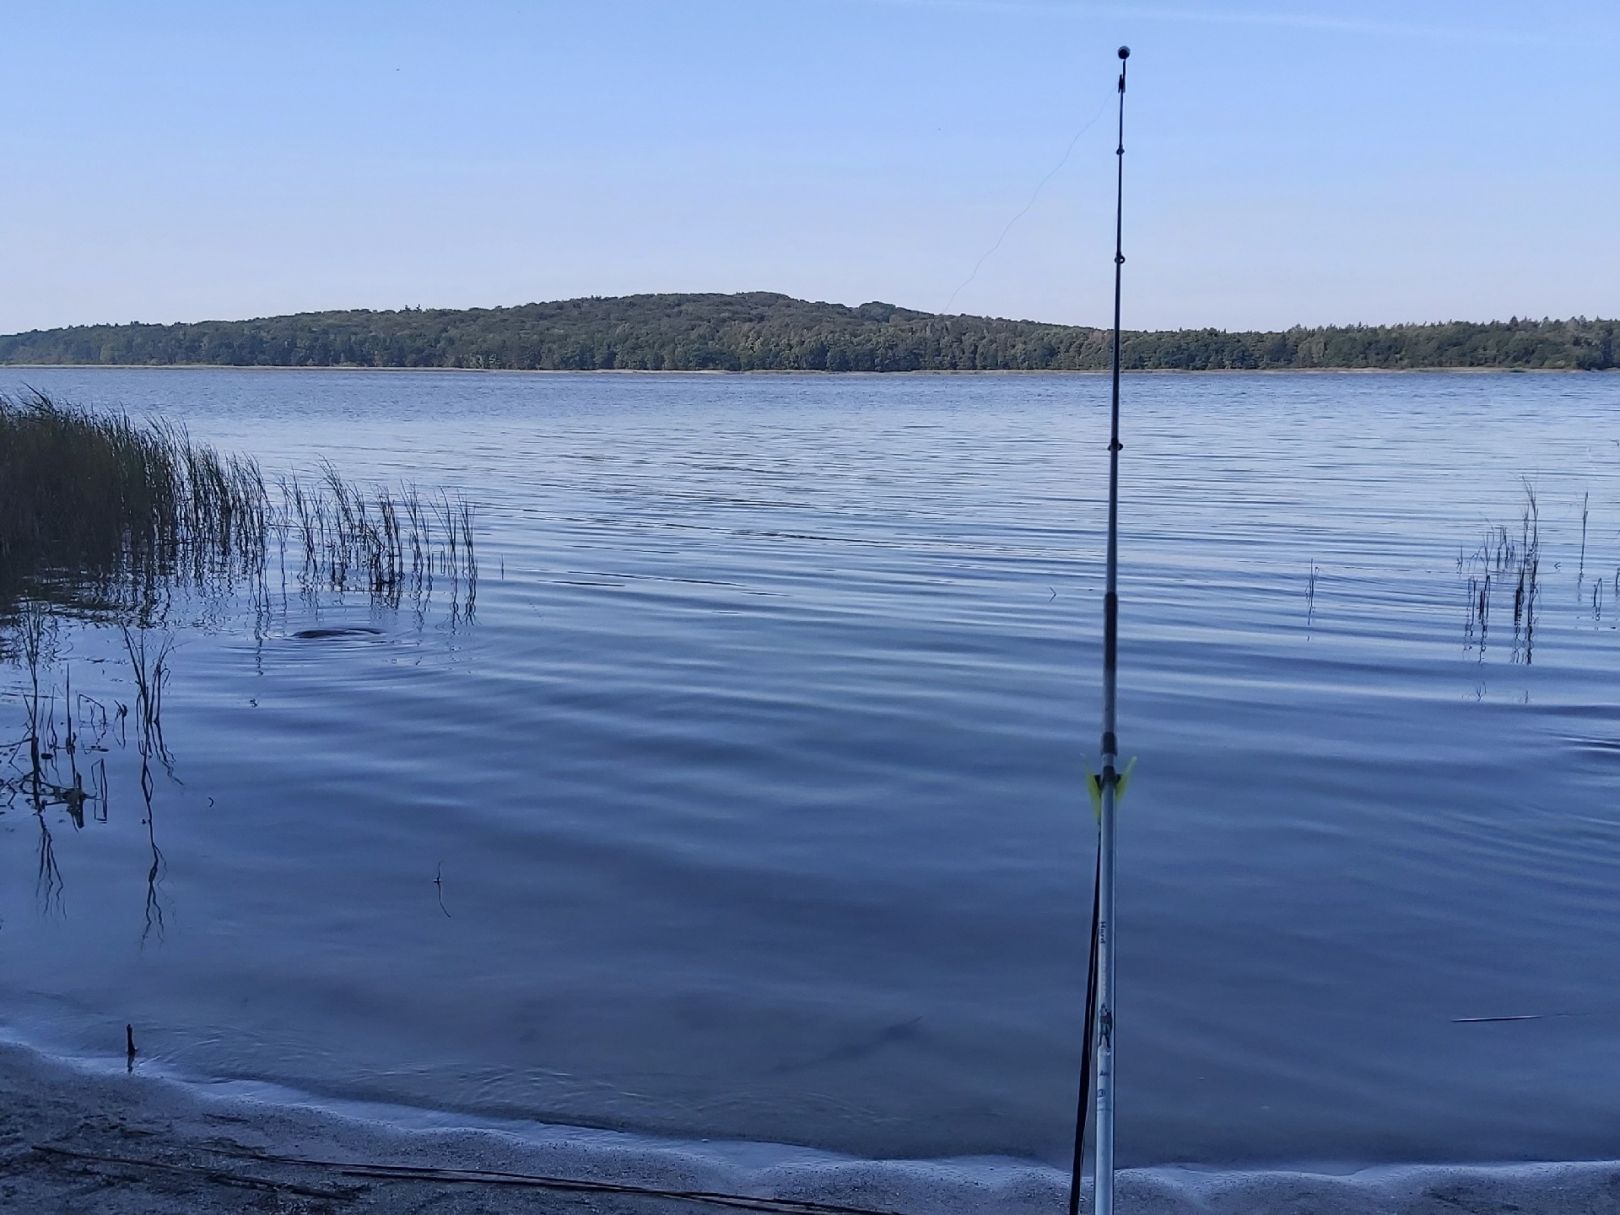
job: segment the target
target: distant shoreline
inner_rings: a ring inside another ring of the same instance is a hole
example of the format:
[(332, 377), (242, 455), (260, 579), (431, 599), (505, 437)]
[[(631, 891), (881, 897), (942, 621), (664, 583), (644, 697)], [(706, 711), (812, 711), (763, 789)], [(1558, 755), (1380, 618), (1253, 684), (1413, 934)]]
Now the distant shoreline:
[(1284, 330), (1233, 331), (1215, 328), (1113, 331), (1105, 327), (919, 311), (875, 300), (853, 307), (769, 292), (649, 294), (557, 300), (491, 308), (317, 311), (239, 320), (81, 325), (0, 335), (0, 363), (365, 367), (641, 371), (945, 374), (985, 371), (1106, 371), (1117, 345), (1124, 366), (1143, 370), (1602, 369), (1620, 367), (1620, 319), (1585, 318), (1367, 325), (1294, 326)]
[[(185, 363), (0, 363), (0, 370), (237, 371), (260, 372), (392, 372), (579, 377), (588, 376), (659, 376), (735, 378), (802, 376), (823, 378), (1010, 377), (1108, 377), (1110, 369), (992, 369), (880, 371), (823, 371), (803, 369), (705, 370), (491, 368), (376, 366), (349, 364), (315, 365)], [(1597, 375), (1620, 373), (1620, 368), (1595, 369), (1453, 366), (1435, 365), (1397, 368), (1344, 367), (1179, 369), (1175, 368), (1127, 368), (1122, 374), (1130, 376), (1278, 376), (1455, 374), (1462, 375)]]

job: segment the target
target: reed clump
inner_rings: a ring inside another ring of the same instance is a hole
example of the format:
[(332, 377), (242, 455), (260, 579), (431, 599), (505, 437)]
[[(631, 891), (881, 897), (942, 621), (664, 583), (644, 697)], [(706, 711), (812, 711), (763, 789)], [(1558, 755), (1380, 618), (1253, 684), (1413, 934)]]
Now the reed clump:
[[(1513, 536), (1506, 525), (1489, 527), (1479, 548), (1470, 556), (1458, 558), (1458, 573), (1467, 572), (1467, 612), (1464, 631), (1465, 648), (1476, 649), (1483, 661), (1491, 620), (1491, 608), (1496, 592), (1512, 587), (1512, 659), (1528, 664), (1533, 662), (1538, 603), (1541, 595), (1541, 546), (1538, 500), (1533, 486), (1526, 480), (1518, 537)], [(1585, 520), (1583, 507), (1583, 548)]]
[(431, 590), (435, 576), (465, 583), (469, 600), (476, 594), (477, 564), (471, 503), (443, 494), (427, 499), (410, 486), (395, 492), (384, 486), (367, 492), (345, 480), (329, 462), (311, 482), (289, 475), (278, 480), (279, 499), (271, 509), (273, 531), (280, 537), (284, 567), (288, 546), (293, 549), (299, 580), (306, 586), (322, 586), (336, 591), (361, 590), (381, 600), (396, 603), (407, 594), (416, 597)]
[(185, 572), (204, 577), (221, 566), (248, 566), (263, 549), (265, 490), (256, 462), (193, 443), (179, 428), (137, 424), (122, 416), (89, 412), (37, 394), (22, 399), (0, 396), (0, 593), (40, 578), (68, 577), (77, 584), (98, 587)]
[(290, 580), (306, 591), (362, 591), (391, 603), (431, 593), (435, 576), (450, 578), (472, 598), (477, 575), (472, 506), (459, 498), (424, 499), (413, 489), (359, 488), (327, 464), (315, 479), (281, 478), (271, 489), (256, 461), (196, 442), (180, 427), (87, 410), (36, 393), (19, 399), (0, 395), (0, 609), (29, 595), (93, 595), (116, 604), (150, 600), (178, 582), (225, 591), (245, 581), (263, 596), (274, 539), (283, 586)]

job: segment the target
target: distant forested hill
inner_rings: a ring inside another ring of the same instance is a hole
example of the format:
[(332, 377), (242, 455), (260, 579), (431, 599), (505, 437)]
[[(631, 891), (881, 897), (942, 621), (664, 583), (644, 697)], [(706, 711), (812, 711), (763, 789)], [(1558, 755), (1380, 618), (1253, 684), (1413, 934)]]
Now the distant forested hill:
[[(491, 309), (320, 312), (242, 321), (81, 326), (0, 337), (0, 363), (195, 364), (266, 366), (455, 367), (489, 369), (552, 369), (876, 371), (1054, 370), (1099, 369), (1108, 365), (1110, 335), (1104, 329), (920, 312), (875, 302), (855, 307), (803, 301), (773, 293), (672, 294), (580, 299)], [(1302, 328), (1270, 333), (1205, 330), (1126, 333), (1123, 360), (1130, 369), (1416, 368), (1420, 367), (1605, 369), (1617, 367), (1617, 322), (1596, 320), (1514, 320), (1504, 322)]]

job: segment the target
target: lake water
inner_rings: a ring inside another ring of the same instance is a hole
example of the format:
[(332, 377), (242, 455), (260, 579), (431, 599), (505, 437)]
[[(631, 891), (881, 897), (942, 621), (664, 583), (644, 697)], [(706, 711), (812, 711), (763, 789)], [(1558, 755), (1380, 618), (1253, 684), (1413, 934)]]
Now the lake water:
[[(248, 603), (201, 604), (179, 615), (163, 720), (174, 771), (157, 773), (149, 822), (131, 747), (109, 742), (106, 820), (0, 813), (0, 1016), (11, 1033), (64, 1052), (122, 1058), (124, 1023), (136, 1025), (145, 1065), (203, 1081), (263, 1080), (318, 1097), (702, 1138), (812, 1145), (869, 1157), (1003, 1156), (1064, 1163), (1072, 1134), (1095, 831), (1082, 781), (1097, 744), (1107, 381), (1100, 377), (702, 377), (0, 368), (0, 386), (167, 417), (278, 472), (332, 460), (346, 475), (459, 490), (476, 503), (481, 579), (472, 616), (440, 590), (422, 610), (279, 592), (258, 625)], [(1120, 825), (1119, 1140), (1123, 1164), (1485, 1160), (1613, 1156), (1620, 1131), (1620, 798), (1620, 376), (1140, 376), (1127, 380), (1122, 548), (1121, 743), (1139, 762)], [(1528, 481), (1537, 494), (1542, 552), (1532, 651), (1513, 633), (1510, 579), (1498, 574), (1483, 646), (1475, 618), (1476, 550), (1493, 524), (1519, 537)], [(83, 625), (67, 636), (74, 693), (131, 700), (115, 633)], [(17, 733), (19, 671), (5, 669), (0, 736)], [(296, 640), (315, 623), (374, 625), (380, 635)], [(46, 832), (59, 880), (39, 875)]]

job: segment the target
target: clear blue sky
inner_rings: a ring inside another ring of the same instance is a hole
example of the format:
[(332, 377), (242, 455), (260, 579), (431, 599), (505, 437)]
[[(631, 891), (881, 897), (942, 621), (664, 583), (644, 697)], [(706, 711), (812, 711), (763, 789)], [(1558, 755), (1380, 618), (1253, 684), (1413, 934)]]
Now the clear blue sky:
[[(4, 19), (6, 119), (0, 130), (0, 332), (78, 322), (239, 317), (318, 308), (489, 305), (590, 294), (768, 289), (811, 298), (1098, 323), (1110, 309), (1113, 48), (1132, 44), (1127, 166), (1128, 324), (1149, 328), (1620, 313), (1620, 5), (1617, 0), (1321, 3), (1086, 0), (333, 0), (298, 2), (9, 0)], [(974, 267), (1099, 109), (1103, 114), (966, 286)]]

